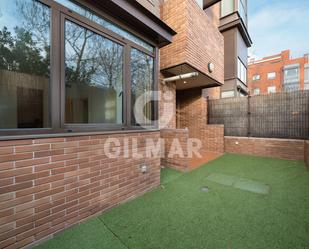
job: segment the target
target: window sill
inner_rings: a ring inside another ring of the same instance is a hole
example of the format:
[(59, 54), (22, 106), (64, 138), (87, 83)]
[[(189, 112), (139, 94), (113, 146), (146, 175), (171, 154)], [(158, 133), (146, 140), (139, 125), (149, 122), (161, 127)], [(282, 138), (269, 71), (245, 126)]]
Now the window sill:
[(131, 128), (133, 129), (122, 130), (102, 131), (85, 131), (65, 132), (66, 131), (53, 133), (51, 132), (42, 134), (42, 133), (38, 134), (20, 135), (14, 135), (0, 136), (0, 141), (19, 140), (35, 139), (52, 138), (72, 137), (83, 136), (107, 135), (116, 134), (140, 133), (155, 132), (161, 131), (157, 128), (151, 128), (147, 129), (135, 128), (137, 129)]

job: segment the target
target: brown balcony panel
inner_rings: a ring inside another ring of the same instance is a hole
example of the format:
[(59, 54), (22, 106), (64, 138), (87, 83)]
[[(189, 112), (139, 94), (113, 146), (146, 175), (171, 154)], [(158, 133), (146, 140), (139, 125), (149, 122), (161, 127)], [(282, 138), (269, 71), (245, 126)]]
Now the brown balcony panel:
[[(217, 28), (202, 9), (198, 5), (195, 0), (166, 0), (163, 5), (161, 12), (163, 21), (175, 30), (177, 33), (173, 38), (173, 42), (160, 50), (161, 62), (160, 60), (161, 70), (167, 77), (192, 72), (198, 72), (199, 76), (186, 80), (189, 83), (182, 89), (196, 87), (209, 87), (222, 85), (224, 81), (224, 44), (222, 35)], [(208, 66), (211, 62), (214, 66), (214, 70), (210, 73)]]

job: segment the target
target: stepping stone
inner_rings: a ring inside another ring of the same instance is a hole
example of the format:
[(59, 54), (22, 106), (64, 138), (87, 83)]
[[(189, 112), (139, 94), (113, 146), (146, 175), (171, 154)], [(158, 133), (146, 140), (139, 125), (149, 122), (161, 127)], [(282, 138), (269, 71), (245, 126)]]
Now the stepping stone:
[(268, 185), (262, 182), (257, 181), (245, 178), (238, 177), (236, 176), (226, 175), (218, 173), (213, 173), (215, 174), (210, 174), (206, 179), (213, 182), (223, 185), (228, 186), (242, 190), (264, 195), (269, 194), (270, 188)]
[(231, 186), (235, 183), (238, 178), (234, 176), (227, 175), (216, 173), (212, 174), (211, 174), (206, 178), (209, 180), (213, 182), (214, 182), (227, 186)]

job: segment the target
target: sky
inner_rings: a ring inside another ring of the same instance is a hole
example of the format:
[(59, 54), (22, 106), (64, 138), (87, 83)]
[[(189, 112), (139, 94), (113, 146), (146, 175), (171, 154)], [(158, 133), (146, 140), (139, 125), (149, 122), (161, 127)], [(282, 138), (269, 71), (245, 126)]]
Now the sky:
[(249, 6), (248, 15), (249, 13), (249, 32), (253, 42), (252, 48), (249, 49), (249, 55), (254, 57), (259, 58), (279, 53), (284, 50), (291, 49), (292, 57), (302, 56), (307, 53), (309, 53), (309, 0), (248, 0)]

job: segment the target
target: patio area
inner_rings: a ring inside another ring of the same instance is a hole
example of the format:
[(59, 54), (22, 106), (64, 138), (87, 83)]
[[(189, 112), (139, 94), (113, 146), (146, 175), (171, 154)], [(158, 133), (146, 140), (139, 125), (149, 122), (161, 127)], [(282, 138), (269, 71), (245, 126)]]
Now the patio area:
[(60, 234), (36, 248), (44, 249), (67, 248), (82, 249), (86, 248), (115, 249), (151, 249), (167, 248), (188, 249), (208, 248), (213, 249), (256, 249), (265, 248), (278, 249), (291, 248), (296, 249), (309, 248), (309, 172), (306, 168), (304, 162), (230, 154), (225, 155), (212, 161), (197, 169), (185, 174), (169, 169), (163, 169), (161, 176), (161, 187), (137, 199), (113, 209), (80, 225), (74, 227)]

